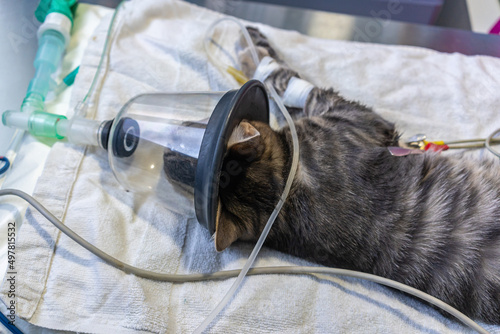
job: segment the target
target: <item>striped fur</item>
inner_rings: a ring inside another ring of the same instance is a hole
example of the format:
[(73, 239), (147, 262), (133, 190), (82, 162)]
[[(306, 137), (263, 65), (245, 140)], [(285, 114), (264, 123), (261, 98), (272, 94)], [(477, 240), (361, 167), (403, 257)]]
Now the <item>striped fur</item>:
[[(290, 194), (266, 241), (269, 247), (328, 266), (339, 267), (372, 273), (399, 281), (424, 291), (452, 305), (471, 317), (500, 325), (500, 164), (496, 161), (478, 161), (466, 156), (430, 153), (393, 158), (386, 147), (397, 145), (398, 135), (393, 124), (383, 119), (369, 108), (346, 100), (333, 90), (314, 88), (299, 119), (295, 121), (300, 143), (300, 163)], [(290, 166), (291, 135), (288, 127), (276, 132), (264, 123), (249, 122), (260, 133), (242, 153), (238, 147), (231, 148), (223, 164), (238, 164), (240, 171), (220, 188), (221, 203), (216, 234), (216, 249), (221, 250), (237, 240), (257, 240), (282, 191)], [(278, 91), (282, 94), (290, 77), (298, 74), (284, 65), (269, 78)], [(253, 39), (269, 54), (276, 54), (263, 35), (249, 27)]]

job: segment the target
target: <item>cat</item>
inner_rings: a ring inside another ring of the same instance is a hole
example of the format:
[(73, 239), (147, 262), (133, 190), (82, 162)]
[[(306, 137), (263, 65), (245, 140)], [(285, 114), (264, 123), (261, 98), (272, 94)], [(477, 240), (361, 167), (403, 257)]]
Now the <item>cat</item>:
[[(472, 160), (461, 155), (444, 155), (432, 152), (417, 155), (393, 156), (387, 147), (399, 145), (399, 136), (394, 124), (384, 119), (370, 108), (343, 98), (334, 90), (314, 87), (309, 95), (304, 108), (293, 110), (300, 148), (299, 166), (289, 195), (265, 242), (268, 247), (327, 266), (367, 272), (401, 282), (428, 293), (451, 305), (469, 316), (490, 323), (500, 324), (500, 164), (493, 160)], [(256, 241), (282, 193), (291, 166), (291, 136), (288, 126), (275, 130), (265, 123), (243, 120), (233, 133), (223, 165), (237, 161), (242, 171), (219, 189), (220, 203), (216, 222), (215, 245), (217, 251), (222, 251), (238, 240)], [(279, 94), (283, 94), (291, 77), (300, 77), (281, 60), (264, 35), (254, 28), (247, 27), (260, 56), (272, 56), (281, 66), (267, 78)], [(242, 51), (242, 70), (251, 78), (255, 68)]]

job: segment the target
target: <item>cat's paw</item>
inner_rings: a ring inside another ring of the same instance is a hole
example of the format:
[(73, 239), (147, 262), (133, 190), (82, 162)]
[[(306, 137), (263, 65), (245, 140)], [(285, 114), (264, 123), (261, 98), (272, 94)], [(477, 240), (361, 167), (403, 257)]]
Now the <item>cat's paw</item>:
[(181, 186), (190, 188), (194, 187), (194, 179), (197, 161), (196, 159), (182, 153), (171, 150), (166, 147), (163, 157), (164, 166), (163, 167), (165, 174), (168, 180), (172, 183), (176, 183)]
[[(247, 78), (252, 78), (258, 65), (253, 59), (251, 50), (248, 46), (247, 48), (239, 52), (238, 56), (242, 72), (244, 73)], [(257, 54), (260, 62), (264, 57), (269, 56), (268, 52), (265, 48), (257, 47)]]
[[(267, 56), (273, 58), (278, 62), (281, 62), (274, 49), (270, 45), (268, 40), (266, 36), (261, 33), (257, 28), (250, 27), (246, 27), (251, 39), (253, 44), (256, 48), (259, 61), (263, 58)], [(248, 46), (239, 52), (238, 56), (242, 71), (248, 78), (252, 78), (255, 72), (257, 65), (252, 57), (251, 49), (248, 45), (243, 35), (240, 38), (240, 45)]]
[(270, 45), (269, 41), (266, 36), (261, 33), (257, 28), (251, 27), (246, 27), (247, 30), (251, 38), (254, 45), (259, 48), (265, 49), (267, 53), (267, 55), (273, 58), (277, 61), (280, 61), (279, 57), (278, 57), (276, 52)]

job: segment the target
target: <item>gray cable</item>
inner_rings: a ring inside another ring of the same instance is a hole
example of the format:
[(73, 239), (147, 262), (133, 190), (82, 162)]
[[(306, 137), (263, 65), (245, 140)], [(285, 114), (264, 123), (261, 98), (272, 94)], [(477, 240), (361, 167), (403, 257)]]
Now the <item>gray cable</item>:
[[(31, 196), (22, 191), (14, 189), (5, 189), (0, 191), (0, 197), (10, 195), (16, 196), (24, 199), (61, 231), (76, 242), (110, 265), (125, 272), (125, 273), (148, 279), (159, 281), (166, 281), (176, 283), (193, 282), (207, 280), (217, 280), (230, 278), (238, 276), (240, 270), (221, 271), (208, 274), (189, 274), (185, 275), (158, 273), (138, 268), (125, 263), (111, 256), (89, 243), (66, 226), (41, 204)], [(436, 306), (454, 316), (464, 324), (476, 331), (483, 334), (489, 334), (486, 330), (462, 313), (451, 306), (432, 296), (421, 291), (401, 283), (375, 275), (349, 270), (335, 268), (319, 267), (289, 266), (278, 266), (274, 267), (258, 267), (250, 269), (247, 275), (280, 274), (296, 274), (300, 275), (309, 274), (317, 274), (340, 275), (367, 280), (394, 288), (410, 294)]]
[(443, 143), (449, 146), (449, 149), (466, 149), (483, 148), (486, 146), (490, 152), (500, 157), (500, 154), (496, 153), (493, 149), (491, 149), (490, 145), (495, 145), (500, 144), (500, 138), (493, 138), (496, 133), (500, 132), (500, 128), (494, 132), (486, 139), (470, 139), (466, 140), (446, 141)]
[(500, 153), (492, 148), (490, 145), (496, 141), (492, 138), (499, 133), (500, 133), (500, 129), (497, 129), (486, 139), (485, 144), (486, 147), (491, 153), (500, 158)]

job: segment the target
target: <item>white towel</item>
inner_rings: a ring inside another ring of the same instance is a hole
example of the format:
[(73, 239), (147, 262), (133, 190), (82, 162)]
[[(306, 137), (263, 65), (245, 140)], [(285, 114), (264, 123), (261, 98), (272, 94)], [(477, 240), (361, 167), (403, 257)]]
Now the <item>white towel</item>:
[[(361, 101), (396, 123), (407, 135), (424, 132), (438, 139), (453, 139), (486, 136), (500, 125), (496, 117), (496, 108), (500, 105), (499, 86), (500, 60), (488, 57), (468, 57), (458, 54), (444, 54), (420, 48), (375, 45), (311, 38), (292, 32), (255, 24), (263, 31), (283, 58), (307, 80), (318, 86), (333, 86), (348, 98)], [(234, 280), (179, 284), (151, 281), (128, 275), (105, 264), (61, 233), (36, 212), (29, 210), (17, 243), (17, 315), (34, 325), (59, 330), (95, 333), (191, 333), (219, 302)], [(84, 148), (62, 143), (53, 146), (33, 195), (68, 226), (93, 244), (123, 261), (149, 270), (172, 273), (196, 273), (241, 268), (250, 253), (252, 244), (238, 243), (221, 253), (216, 253), (209, 232), (196, 222), (168, 211), (160, 201), (143, 201), (133, 193), (124, 191), (112, 175), (105, 152), (99, 148)], [(312, 276), (269, 275), (247, 278), (236, 296), (210, 327), (212, 333), (364, 333), (461, 333), (469, 331), (455, 320), (446, 318), (417, 300), (373, 283), (337, 277), (326, 280)], [(95, 119), (111, 119), (126, 101), (136, 95), (147, 92), (228, 89), (235, 85), (209, 63), (203, 49), (202, 40), (209, 25), (222, 15), (182, 2), (146, 0), (129, 3), (125, 10), (126, 20), (112, 47), (109, 69), (97, 105)], [(98, 62), (110, 17), (103, 20), (87, 50), (75, 85), (71, 105), (75, 106), (85, 95)], [(306, 261), (264, 248), (255, 265), (305, 265)], [(4, 303), (9, 301), (4, 282), (1, 297)], [(500, 326), (486, 326), (492, 333), (500, 333)]]

